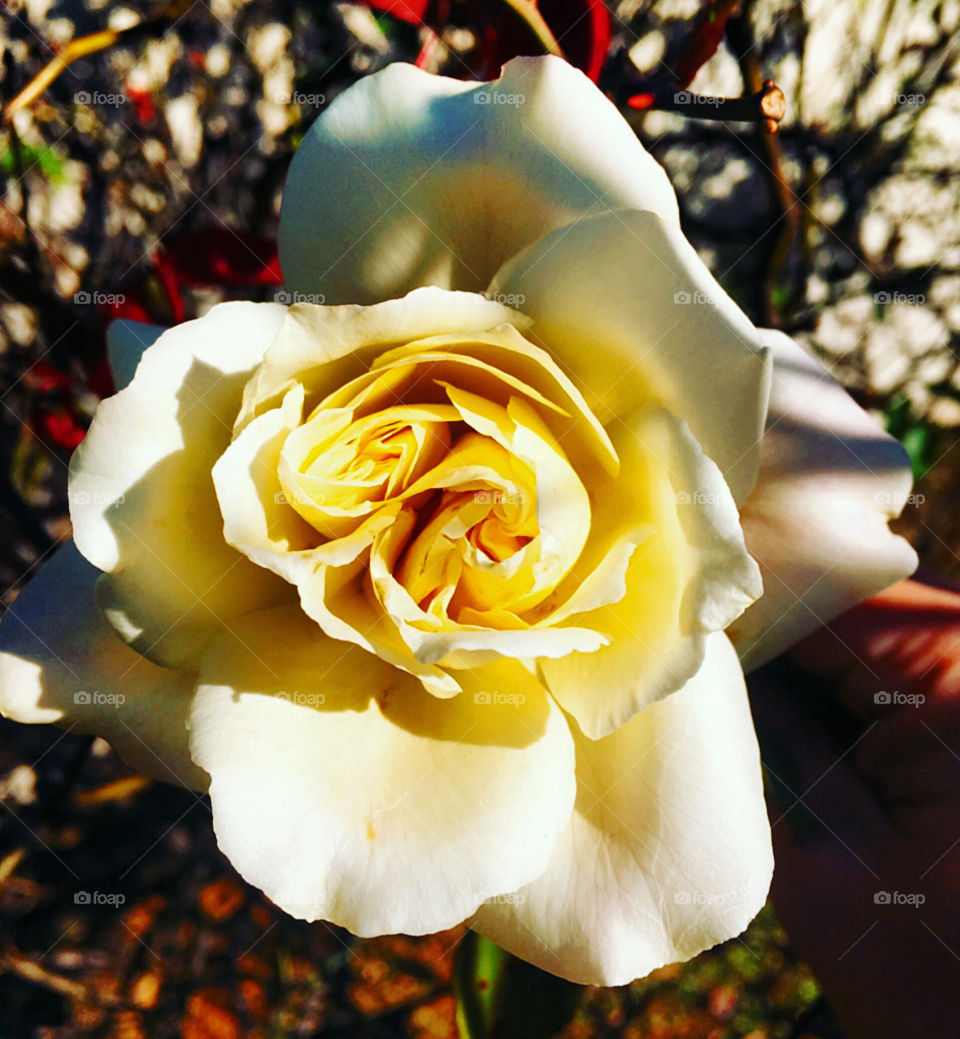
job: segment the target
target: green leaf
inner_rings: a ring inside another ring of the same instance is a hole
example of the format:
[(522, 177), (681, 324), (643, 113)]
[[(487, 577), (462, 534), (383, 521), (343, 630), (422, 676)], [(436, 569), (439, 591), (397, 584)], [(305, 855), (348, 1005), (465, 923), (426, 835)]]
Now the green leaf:
[[(54, 184), (63, 182), (65, 178), (65, 161), (50, 147), (37, 147), (21, 141), (20, 148), (22, 166), (24, 171), (38, 170), (48, 181)], [(0, 169), (12, 176), (18, 176), (17, 162), (13, 149), (7, 144), (0, 153)]]
[(915, 482), (924, 476), (934, 460), (935, 450), (935, 439), (934, 430), (924, 419), (915, 417), (912, 412), (909, 399), (899, 394), (891, 398), (885, 411), (887, 432), (898, 439), (910, 457), (911, 465)]
[(458, 947), (454, 973), (454, 987), (457, 1000), (457, 1021), (462, 1039), (552, 1039), (571, 1021), (586, 989), (540, 970), (508, 954), (494, 943), (469, 930)]

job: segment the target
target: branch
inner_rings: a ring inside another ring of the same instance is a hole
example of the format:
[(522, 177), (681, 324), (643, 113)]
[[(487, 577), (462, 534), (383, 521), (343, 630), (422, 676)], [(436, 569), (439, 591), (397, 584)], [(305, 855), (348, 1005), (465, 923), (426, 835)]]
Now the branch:
[(727, 98), (696, 94), (684, 89), (679, 90), (656, 87), (634, 94), (627, 98), (627, 105), (636, 110), (655, 110), (676, 112), (690, 118), (721, 121), (762, 122), (769, 133), (775, 133), (786, 112), (786, 104), (783, 92), (772, 80), (767, 80), (758, 91), (738, 98)]

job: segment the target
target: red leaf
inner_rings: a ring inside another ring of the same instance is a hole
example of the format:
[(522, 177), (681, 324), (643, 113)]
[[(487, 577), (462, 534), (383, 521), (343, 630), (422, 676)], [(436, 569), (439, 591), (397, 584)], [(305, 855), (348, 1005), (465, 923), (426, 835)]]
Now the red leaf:
[[(538, 7), (568, 60), (596, 82), (605, 62), (611, 38), (610, 15), (602, 0), (540, 0)], [(517, 55), (541, 55), (542, 46), (525, 22), (502, 0), (467, 0), (469, 20), (478, 40), (479, 75), (485, 78), (495, 77), (504, 63)], [(443, 0), (366, 0), (369, 6), (415, 25), (425, 25), (437, 32), (444, 27), (449, 17), (449, 4)]]
[(431, 0), (368, 0), (370, 6), (377, 10), (390, 15), (402, 21), (417, 25), (425, 24), (427, 20), (427, 10), (431, 5)]
[(41, 360), (33, 364), (23, 375), (23, 381), (26, 386), (42, 393), (48, 393), (58, 389), (68, 389), (70, 385), (70, 380), (65, 373), (46, 362)]
[(540, 0), (538, 7), (568, 60), (587, 74), (590, 79), (597, 80), (605, 62), (611, 39), (610, 15), (602, 0)]
[(134, 108), (135, 115), (140, 124), (146, 124), (153, 120), (156, 114), (156, 107), (151, 91), (139, 89), (127, 83), (125, 91)]
[(740, 7), (739, 0), (711, 0), (710, 5), (686, 46), (677, 64), (675, 74), (681, 86), (687, 86), (694, 78), (701, 67), (715, 54), (723, 37), (726, 24), (730, 17), (739, 12)]
[(222, 227), (216, 227), (188, 233), (177, 238), (164, 255), (163, 265), (174, 273), (180, 286), (282, 284), (282, 279), (275, 244), (267, 239)]
[(40, 439), (52, 443), (65, 450), (72, 450), (79, 444), (85, 435), (85, 431), (79, 424), (67, 408), (62, 406), (51, 408), (41, 405), (34, 419), (34, 426)]

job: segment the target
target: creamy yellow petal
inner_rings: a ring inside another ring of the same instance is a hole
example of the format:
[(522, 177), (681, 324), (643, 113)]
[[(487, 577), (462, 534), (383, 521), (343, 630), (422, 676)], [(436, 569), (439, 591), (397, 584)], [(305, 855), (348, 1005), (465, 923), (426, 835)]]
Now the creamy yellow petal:
[(22, 723), (55, 723), (76, 732), (100, 735), (108, 740), (128, 765), (158, 779), (198, 790), (206, 789), (207, 775), (190, 759), (185, 722), (194, 688), (196, 673), (159, 667), (128, 648), (104, 620), (92, 599), (98, 571), (68, 542), (55, 551), (22, 591), (0, 624), (0, 714)]
[(573, 744), (567, 721), (532, 676), (518, 665), (502, 665), (472, 676), (471, 691), (446, 702), (431, 698), (415, 680), (356, 648), (326, 638), (294, 608), (251, 615), (237, 623), (236, 636), (250, 651), (238, 653), (236, 640), (223, 638), (212, 644), (204, 662), (191, 717), (191, 749), (196, 761), (210, 773), (214, 828), (220, 847), (240, 873), (285, 911), (308, 920), (325, 919), (363, 936), (400, 932), (419, 935), (456, 925), (484, 902), (540, 875), (570, 817), (575, 792)]
[(276, 406), (295, 382), (305, 386), (311, 407), (352, 379), (365, 373), (376, 356), (391, 347), (436, 334), (466, 334), (484, 331), (508, 322), (522, 327), (528, 322), (522, 315), (477, 293), (449, 292), (427, 287), (373, 306), (325, 306), (299, 303), (286, 308), (285, 318), (253, 379), (244, 388), (243, 404), (234, 426), (238, 432), (254, 417)]
[(227, 617), (283, 600), (289, 593), (280, 581), (225, 544), (210, 472), (217, 458), (230, 442), (230, 427), (240, 403), (243, 386), (279, 328), (285, 314), (282, 305), (237, 302), (215, 306), (203, 318), (170, 328), (143, 354), (131, 384), (100, 405), (87, 435), (71, 459), (69, 491), (71, 515), (77, 547), (88, 560), (107, 574), (97, 583), (97, 600), (112, 624), (135, 649), (168, 666), (190, 666), (197, 661), (207, 639)]
[(573, 653), (561, 659), (540, 661), (541, 670), (549, 689), (590, 738), (604, 738), (650, 704), (682, 687), (701, 667), (708, 633), (725, 629), (763, 591), (757, 566), (745, 549), (736, 507), (717, 466), (706, 457), (684, 424), (662, 409), (649, 407), (614, 429), (614, 442), (622, 463), (622, 477), (608, 488), (613, 501), (621, 503), (625, 513), (641, 518), (652, 532), (631, 554), (626, 573), (626, 595), (619, 601), (573, 617), (575, 622), (606, 634), (611, 644), (593, 654)]
[(918, 557), (906, 540), (890, 531), (887, 523), (908, 504), (912, 480), (909, 460), (903, 448), (863, 411), (815, 358), (783, 333), (765, 330), (762, 335), (774, 358), (774, 381), (757, 485), (744, 507), (742, 521), (748, 548), (758, 561), (764, 578), (765, 595), (739, 618), (730, 631), (746, 668), (759, 666), (847, 609), (915, 571)]
[(647, 153), (617, 109), (583, 74), (559, 58), (514, 58), (493, 83), (462, 82), (394, 62), (345, 91), (314, 123), (291, 164), (281, 209), (280, 254), (286, 284), (292, 291), (325, 294), (327, 303), (372, 303), (399, 296), (420, 285), (481, 291), (502, 262), (548, 232), (592, 213), (620, 207), (652, 210), (677, 225), (677, 201), (664, 171)]
[(506, 949), (551, 972), (582, 984), (621, 985), (664, 965), (683, 960), (741, 933), (765, 902), (773, 866), (769, 827), (764, 802), (760, 761), (742, 674), (735, 654), (723, 633), (709, 636), (702, 669), (677, 694), (651, 706), (608, 737), (594, 742), (576, 733), (578, 795), (574, 815), (545, 873), (511, 896), (488, 903), (476, 914), (474, 926)]
[(686, 420), (705, 453), (719, 465), (739, 504), (755, 483), (769, 390), (770, 359), (760, 333), (724, 291), (677, 228), (650, 213), (619, 211), (590, 217), (546, 236), (509, 262), (497, 276), (491, 290), (508, 298), (523, 297), (522, 309), (535, 323), (528, 335), (555, 356), (606, 428), (645, 401), (662, 405)]

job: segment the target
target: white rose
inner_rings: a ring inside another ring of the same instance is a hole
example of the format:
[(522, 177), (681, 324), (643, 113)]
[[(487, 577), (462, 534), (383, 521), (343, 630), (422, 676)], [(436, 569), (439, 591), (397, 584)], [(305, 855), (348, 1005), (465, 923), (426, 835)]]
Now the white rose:
[(480, 87), (394, 65), (351, 88), (316, 122), (292, 165), (282, 213), (281, 256), (289, 291), (340, 305), (228, 303), (171, 330), (117, 322), (110, 347), (120, 392), (102, 404), (70, 468), (74, 541), (45, 565), (3, 623), (0, 692), (4, 714), (24, 722), (67, 722), (108, 737), (134, 766), (210, 793), (218, 842), (239, 871), (291, 914), (338, 923), (361, 935), (432, 932), (464, 921), (541, 967), (580, 982), (619, 984), (740, 933), (765, 900), (773, 861), (741, 660), (762, 661), (852, 604), (912, 571), (915, 554), (885, 523), (911, 482), (904, 454), (803, 351), (781, 334), (756, 330), (722, 291), (681, 235), (671, 187), (617, 112), (578, 71), (552, 58), (511, 61), (493, 89), (525, 98), (523, 105), (475, 105)]

